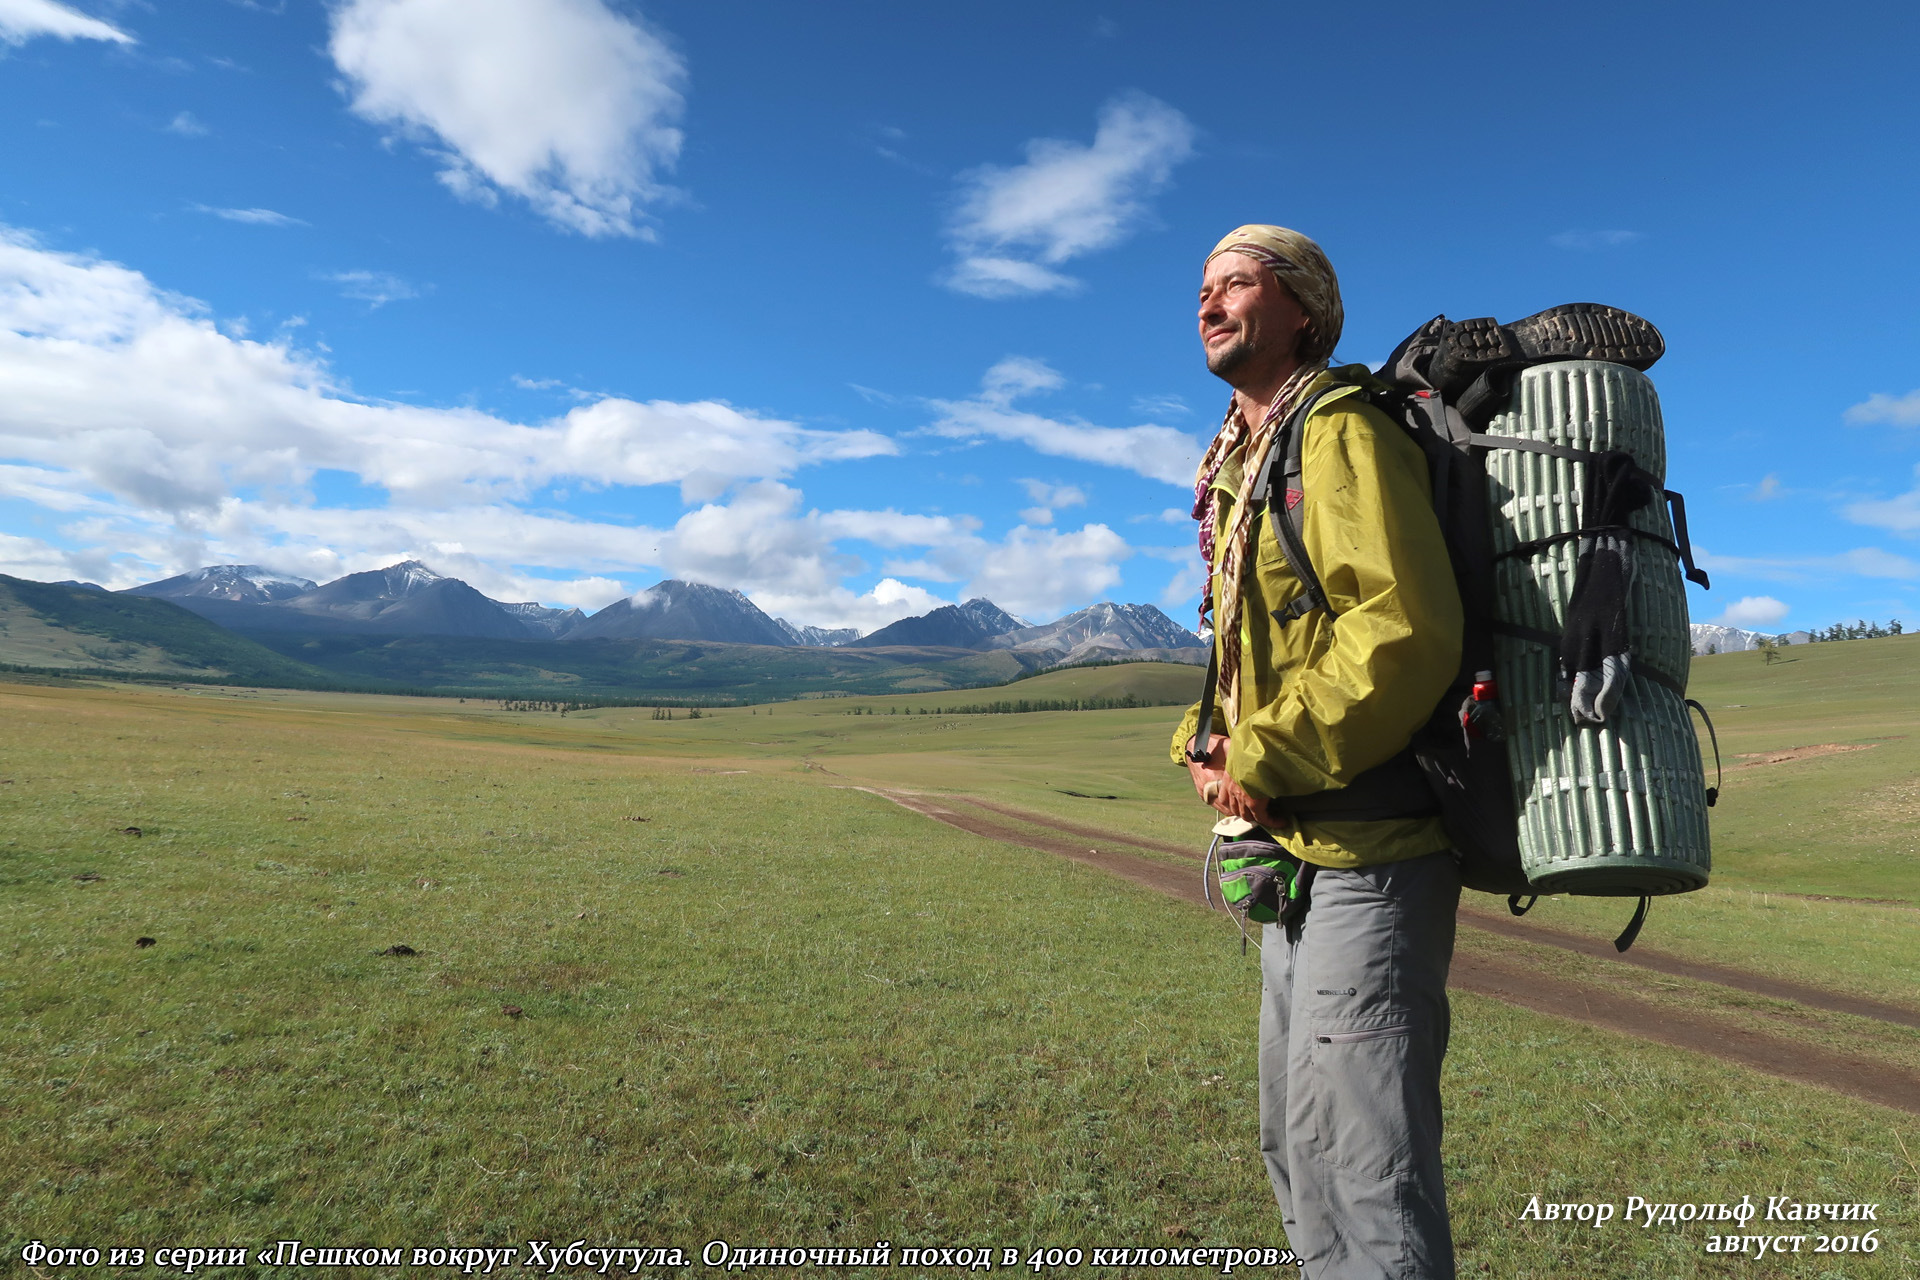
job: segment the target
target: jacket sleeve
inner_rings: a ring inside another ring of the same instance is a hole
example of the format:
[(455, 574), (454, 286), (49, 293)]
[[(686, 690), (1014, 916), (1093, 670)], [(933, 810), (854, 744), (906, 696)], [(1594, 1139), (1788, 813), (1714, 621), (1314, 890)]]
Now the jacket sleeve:
[(1201, 703), (1196, 702), (1187, 711), (1176, 729), (1170, 747), (1170, 755), (1174, 763), (1184, 766), (1187, 762), (1186, 750), (1197, 730)]
[(1228, 771), (1249, 793), (1267, 799), (1340, 787), (1399, 752), (1428, 717), (1457, 672), (1461, 654), (1462, 608), (1445, 544), (1431, 505), (1428, 469), (1420, 447), (1375, 409), (1349, 408), (1311, 419), (1302, 457), (1302, 482), (1307, 502), (1302, 537), (1335, 615), (1312, 613), (1290, 625), (1313, 625), (1305, 655), (1283, 676), (1277, 699), (1243, 714), (1232, 735)]

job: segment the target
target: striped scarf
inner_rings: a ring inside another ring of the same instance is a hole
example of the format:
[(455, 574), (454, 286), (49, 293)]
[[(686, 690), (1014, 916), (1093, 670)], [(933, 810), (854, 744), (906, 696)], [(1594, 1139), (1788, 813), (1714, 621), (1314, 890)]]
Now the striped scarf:
[[(1278, 427), (1297, 406), (1307, 387), (1329, 366), (1325, 357), (1300, 367), (1278, 390), (1258, 428), (1250, 429), (1231, 401), (1220, 429), (1199, 466), (1192, 516), (1199, 521), (1199, 549), (1207, 577), (1200, 610), (1200, 625), (1204, 629), (1211, 613), (1218, 664), (1218, 682), (1214, 701), (1229, 729), (1239, 721), (1239, 678), (1243, 600), (1243, 569), (1255, 513), (1249, 496), (1275, 440)], [(1226, 459), (1244, 443), (1243, 473), (1227, 534), (1227, 546), (1214, 574), (1218, 498), (1212, 485)]]

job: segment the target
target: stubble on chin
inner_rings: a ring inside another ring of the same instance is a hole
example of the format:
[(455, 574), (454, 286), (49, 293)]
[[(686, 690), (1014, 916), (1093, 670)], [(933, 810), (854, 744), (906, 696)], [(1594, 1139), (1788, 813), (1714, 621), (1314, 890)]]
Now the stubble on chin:
[(1243, 337), (1237, 337), (1232, 342), (1220, 348), (1208, 352), (1206, 362), (1210, 373), (1223, 378), (1244, 364), (1253, 353), (1253, 345)]

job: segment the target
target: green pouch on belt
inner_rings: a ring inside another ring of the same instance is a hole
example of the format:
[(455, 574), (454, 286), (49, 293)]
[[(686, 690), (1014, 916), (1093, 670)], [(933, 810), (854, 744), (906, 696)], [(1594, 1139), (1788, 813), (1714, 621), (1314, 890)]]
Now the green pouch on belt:
[(1219, 889), (1226, 904), (1252, 923), (1272, 923), (1277, 921), (1285, 904), (1298, 896), (1299, 886), (1296, 863), (1275, 844), (1267, 841), (1237, 841), (1223, 844), (1218, 848)]

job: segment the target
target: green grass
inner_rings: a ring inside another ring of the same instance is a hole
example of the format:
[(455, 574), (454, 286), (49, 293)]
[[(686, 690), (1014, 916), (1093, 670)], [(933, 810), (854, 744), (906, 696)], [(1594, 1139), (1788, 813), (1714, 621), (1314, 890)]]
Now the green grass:
[(1889, 899), (1920, 905), (1920, 649), (1920, 636), (1791, 646), (1781, 652), (1787, 660), (1767, 666), (1758, 651), (1696, 659), (1689, 690), (1712, 711), (1727, 766), (1745, 765), (1743, 758), (1794, 748), (1834, 744), (1867, 748), (1786, 762), (1729, 769), (1722, 799), (1714, 811), (1715, 879), (1742, 888)]
[[(0, 686), (0, 797), (0, 1249), (22, 1243), (513, 1243), (530, 1238), (659, 1244), (962, 1245), (1278, 1244), (1281, 1236), (1254, 1145), (1253, 1024), (1257, 977), (1224, 922), (1071, 863), (939, 827), (849, 785), (952, 787), (1121, 828), (1191, 834), (1201, 825), (1164, 753), (1171, 710), (963, 717), (847, 716), (837, 699), (663, 722), (620, 708), (564, 717), (423, 699), (236, 691)], [(1754, 1266), (1703, 1254), (1703, 1227), (1577, 1229), (1518, 1220), (1528, 1198), (1879, 1201), (1883, 1247), (1873, 1258), (1768, 1260), (1769, 1275), (1913, 1274), (1920, 1119), (1461, 995), (1446, 1082), (1449, 1172), (1464, 1273), (1510, 1277), (1746, 1275)], [(1110, 803), (1060, 795), (1067, 785), (1127, 795)]]

